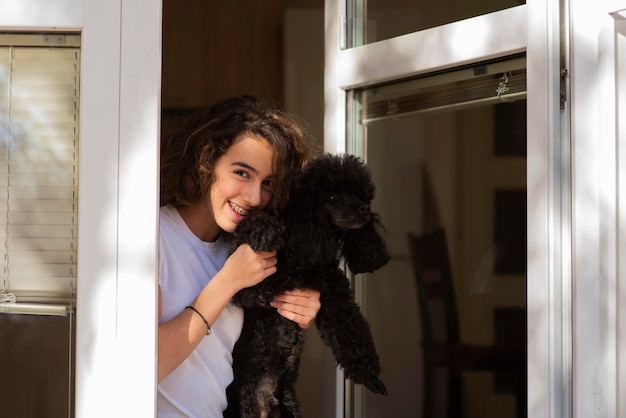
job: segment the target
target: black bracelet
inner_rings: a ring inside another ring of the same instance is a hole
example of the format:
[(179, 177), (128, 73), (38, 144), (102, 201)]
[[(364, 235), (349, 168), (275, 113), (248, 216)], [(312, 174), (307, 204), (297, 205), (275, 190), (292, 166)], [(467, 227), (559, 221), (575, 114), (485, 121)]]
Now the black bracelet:
[(203, 320), (207, 327), (207, 331), (206, 335), (210, 335), (212, 332), (211, 328), (208, 322), (202, 314), (197, 309), (192, 306), (186, 306), (185, 309), (190, 309), (192, 310), (199, 315), (202, 320)]

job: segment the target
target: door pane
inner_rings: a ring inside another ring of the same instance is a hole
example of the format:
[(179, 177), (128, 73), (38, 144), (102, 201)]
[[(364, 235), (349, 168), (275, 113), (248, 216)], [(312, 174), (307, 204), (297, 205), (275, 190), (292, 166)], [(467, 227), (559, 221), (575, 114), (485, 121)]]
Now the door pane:
[(435, 2), (430, 2), (411, 0), (368, 0), (364, 2), (356, 1), (352, 9), (353, 30), (363, 32), (355, 36), (354, 46), (370, 43), (409, 33), (426, 29), (524, 4), (526, 0), (477, 0), (473, 1), (459, 0), (446, 0)]
[[(410, 93), (412, 100), (423, 103), (412, 81), (355, 92), (355, 138), (350, 151), (364, 154), (377, 184), (376, 210), (381, 213), (392, 253), (392, 261), (378, 272), (357, 279), (357, 286), (364, 288), (362, 306), (371, 325), (382, 364), (382, 378), (390, 392), (388, 396), (375, 395), (357, 387), (350, 408), (364, 411), (364, 417), (525, 417), (526, 332), (526, 105), (524, 86), (511, 96), (497, 95), (495, 100), (475, 99), (453, 103), (404, 113), (393, 106)], [(386, 90), (399, 92), (386, 117), (371, 117), (375, 113), (370, 107)], [(512, 69), (503, 75), (525, 77), (524, 70)], [(441, 90), (447, 91), (451, 84), (441, 84)], [(497, 78), (493, 91), (504, 81)], [(424, 89), (429, 98), (435, 92)]]

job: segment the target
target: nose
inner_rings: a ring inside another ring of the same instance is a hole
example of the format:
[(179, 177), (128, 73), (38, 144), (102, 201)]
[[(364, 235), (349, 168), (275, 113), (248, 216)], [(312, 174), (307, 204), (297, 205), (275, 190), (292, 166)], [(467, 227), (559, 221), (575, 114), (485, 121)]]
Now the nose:
[(262, 201), (262, 189), (261, 185), (256, 183), (250, 182), (246, 187), (242, 196), (246, 204), (252, 207), (256, 207), (260, 205)]
[(361, 204), (359, 208), (359, 213), (362, 214), (368, 214), (370, 211), (370, 206), (367, 204)]

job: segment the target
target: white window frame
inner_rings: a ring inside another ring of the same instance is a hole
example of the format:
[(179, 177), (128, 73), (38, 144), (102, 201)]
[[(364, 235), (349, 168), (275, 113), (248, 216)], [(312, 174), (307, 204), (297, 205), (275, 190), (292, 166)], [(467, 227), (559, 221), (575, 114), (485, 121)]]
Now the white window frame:
[[(341, 24), (344, 20), (345, 0), (326, 0), (325, 147), (328, 152), (344, 152), (346, 148), (346, 90), (423, 73), (506, 54), (527, 51), (528, 137), (527, 141), (528, 227), (528, 417), (621, 417), (626, 411), (626, 399), (622, 396), (626, 382), (626, 271), (622, 261), (626, 258), (626, 116), (626, 1), (591, 2), (586, 0), (528, 1), (527, 5), (347, 50), (341, 50)], [(337, 372), (329, 380), (336, 390), (326, 404), (332, 404), (337, 417), (343, 412), (342, 374)], [(461, 43), (465, 32), (472, 41), (474, 50), (450, 51), (450, 47)], [(475, 38), (481, 27), (490, 27), (492, 34), (479, 43)], [(566, 99), (561, 110), (561, 89)], [(442, 46), (441, 39), (451, 40)], [(497, 26), (505, 21), (507, 28)]]
[(81, 94), (80, 117), (79, 198), (76, 376), (76, 418), (85, 418), (119, 416), (154, 417), (156, 413), (157, 256), (158, 248), (158, 165), (160, 113), (161, 42), (161, 0), (136, 0), (131, 2), (118, 0), (0, 0), (0, 31), (73, 31), (81, 33)]
[(617, 0), (595, 3), (582, 0), (570, 0), (567, 11), (571, 52), (569, 73), (571, 112), (572, 184), (572, 289), (573, 345), (572, 360), (573, 380), (572, 391), (574, 416), (591, 416), (614, 417), (623, 416), (626, 411), (626, 401), (623, 395), (626, 382), (626, 270), (623, 262), (626, 258), (626, 226), (625, 220), (626, 179), (625, 124), (626, 89), (624, 83), (626, 76), (626, 1)]
[[(76, 236), (78, 115), (77, 111), (80, 80), (79, 67), (80, 62), (79, 35), (73, 34), (54, 35), (0, 33), (0, 64), (3, 68), (0, 83), (8, 88), (2, 92), (3, 119), (0, 131), (4, 131), (0, 162), (2, 198), (0, 217), (5, 226), (1, 230), (3, 283), (1, 292), (6, 292), (6, 299), (20, 301), (71, 302), (76, 288)], [(41, 306), (42, 309), (57, 309), (59, 314), (66, 314), (65, 306)], [(27, 309), (32, 307), (21, 303), (19, 307), (1, 306), (11, 312), (12, 308)], [(34, 114), (40, 120), (32, 124)], [(56, 115), (57, 120), (49, 121), (51, 115)]]
[[(346, 152), (346, 92), (351, 89), (518, 53), (526, 51), (527, 57), (528, 130), (527, 156), (529, 193), (528, 200), (528, 323), (528, 356), (529, 380), (528, 395), (529, 417), (570, 417), (572, 379), (570, 365), (572, 347), (570, 315), (571, 310), (570, 275), (570, 220), (567, 199), (569, 188), (569, 172), (560, 170), (562, 157), (569, 158), (569, 149), (563, 145), (567, 132), (562, 132), (559, 110), (560, 18), (559, 1), (533, 1), (528, 4), (422, 31), (349, 49), (342, 50), (342, 25), (345, 20), (346, 0), (326, 0), (325, 5), (326, 51), (325, 56), (325, 152)], [(327, 390), (326, 413), (343, 417), (343, 378), (338, 370), (326, 380), (334, 390)]]
[[(615, 3), (611, 9), (611, 17), (615, 19), (613, 35), (608, 41), (614, 54), (608, 56), (609, 60), (615, 59), (614, 66), (604, 67), (609, 69), (609, 79), (614, 81), (608, 85), (608, 92), (602, 91), (602, 95), (612, 92), (616, 98), (615, 104), (617, 107), (614, 114), (616, 119), (615, 133), (612, 137), (617, 144), (626, 144), (626, 81), (626, 29), (626, 5), (623, 1)], [(613, 373), (617, 374), (615, 384), (615, 395), (626, 387), (626, 268), (619, 264), (616, 273), (616, 280), (615, 287), (608, 290), (614, 291), (616, 309), (615, 314), (616, 331), (617, 335), (614, 341), (616, 365), (611, 363)], [(619, 222), (615, 228), (618, 234), (616, 238), (616, 258), (620, 260), (626, 260), (626, 147), (618, 145), (617, 162), (617, 198), (616, 203)], [(616, 416), (623, 415), (626, 411), (626, 397), (617, 395)], [(611, 73), (610, 68), (616, 70)]]

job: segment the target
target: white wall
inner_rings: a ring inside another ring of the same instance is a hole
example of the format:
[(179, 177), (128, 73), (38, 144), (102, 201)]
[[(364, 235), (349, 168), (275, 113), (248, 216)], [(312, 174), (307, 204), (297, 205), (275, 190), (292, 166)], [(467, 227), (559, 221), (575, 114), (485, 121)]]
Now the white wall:
[(158, 220), (158, 134), (160, 109), (161, 37), (161, 0), (140, 0), (129, 2), (118, 0), (0, 0), (0, 30), (27, 31), (74, 31), (82, 33), (82, 48), (80, 125), (78, 269), (76, 372), (76, 417), (83, 418), (120, 416), (151, 417), (155, 416), (156, 346), (156, 288)]
[(623, 146), (624, 141), (623, 108), (626, 97), (623, 82), (626, 71), (626, 29), (624, 17), (610, 13), (626, 6), (624, 2), (591, 3), (583, 0), (570, 0), (569, 21), (571, 29), (569, 71), (571, 118), (572, 175), (572, 225), (573, 387), (573, 410), (579, 416), (617, 417), (626, 414), (626, 402), (624, 398), (624, 368), (626, 335), (623, 322), (626, 317), (626, 270), (623, 265), (626, 228), (624, 221), (624, 169), (626, 162)]

